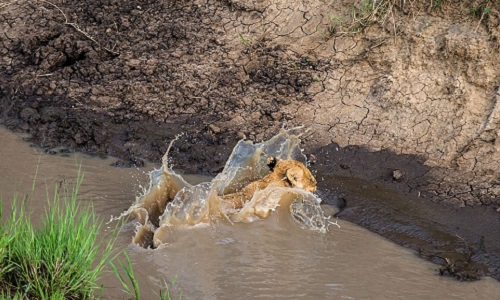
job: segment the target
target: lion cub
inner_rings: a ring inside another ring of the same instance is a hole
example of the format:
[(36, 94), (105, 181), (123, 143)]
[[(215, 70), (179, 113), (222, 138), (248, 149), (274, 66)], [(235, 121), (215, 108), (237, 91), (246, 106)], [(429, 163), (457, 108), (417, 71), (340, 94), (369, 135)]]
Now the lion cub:
[(301, 162), (294, 160), (283, 160), (272, 157), (268, 157), (267, 163), (272, 173), (262, 178), (250, 183), (240, 191), (222, 196), (222, 200), (233, 204), (235, 209), (242, 208), (245, 203), (251, 199), (256, 191), (264, 189), (271, 184), (277, 187), (294, 187), (301, 188), (307, 191), (312, 192), (316, 191), (316, 181), (315, 179), (307, 167)]

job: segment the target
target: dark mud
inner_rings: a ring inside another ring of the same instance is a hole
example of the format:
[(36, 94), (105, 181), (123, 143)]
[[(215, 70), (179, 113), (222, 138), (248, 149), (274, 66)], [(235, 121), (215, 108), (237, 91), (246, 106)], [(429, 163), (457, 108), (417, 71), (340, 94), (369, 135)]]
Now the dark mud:
[[(189, 137), (177, 144), (184, 157), (176, 160), (181, 167), (208, 165), (202, 171), (214, 171), (222, 166), (230, 150), (239, 138), (262, 139), (272, 136), (281, 125), (294, 117), (283, 113), (279, 108), (293, 101), (307, 101), (306, 87), (312, 82), (314, 70), (319, 68), (320, 63), (291, 52), (280, 46), (268, 47), (265, 39), (247, 41), (241, 55), (245, 57), (259, 57), (242, 67), (226, 53), (220, 14), (225, 5), (217, 2), (201, 5), (187, 1), (126, 3), (121, 2), (73, 1), (55, 4), (43, 1), (20, 2), (4, 7), (0, 19), (6, 26), (0, 39), (2, 45), (0, 71), (0, 121), (11, 129), (32, 132), (34, 142), (48, 148), (60, 145), (99, 155), (115, 155), (125, 160), (121, 165), (140, 163), (140, 158), (158, 162), (169, 140), (179, 133), (185, 133)], [(214, 122), (230, 122), (224, 127), (215, 126)], [(206, 145), (219, 145), (214, 152)]]
[[(420, 115), (388, 100), (399, 99), (406, 104), (407, 98), (396, 96), (404, 92), (418, 100), (418, 94), (437, 94), (443, 87), (421, 92), (423, 88), (394, 91), (390, 75), (359, 81), (369, 71), (354, 64), (358, 60), (377, 67), (391, 65), (371, 49), (362, 55), (346, 54), (348, 50), (356, 51), (363, 43), (351, 37), (333, 41), (336, 57), (324, 59), (310, 51), (296, 51), (291, 41), (277, 42), (281, 37), (295, 34), (256, 34), (254, 27), (270, 28), (280, 22), (262, 20), (272, 15), (263, 13), (267, 7), (239, 1), (147, 1), (139, 3), (127, 1), (87, 1), (16, 1), (0, 9), (0, 123), (13, 130), (31, 133), (33, 142), (50, 151), (60, 146), (102, 156), (111, 155), (119, 157), (118, 166), (142, 165), (145, 160), (159, 162), (170, 140), (183, 133), (171, 153), (173, 167), (194, 173), (215, 174), (221, 170), (234, 145), (242, 138), (258, 141), (272, 137), (282, 125), (310, 124), (316, 136), (304, 134), (306, 151), (313, 154), (321, 191), (330, 189), (323, 197), (328, 201), (346, 201), (346, 207), (338, 216), (364, 226), (398, 243), (419, 251), (422, 256), (444, 265), (446, 259), (457, 261), (475, 251), (469, 258), (480, 271), (500, 279), (499, 255), (500, 247), (492, 236), (498, 236), (499, 216), (494, 210), (499, 204), (497, 167), (493, 154), (485, 161), (485, 170), (443, 178), (438, 167), (430, 167), (424, 156), (397, 154), (389, 150), (369, 151), (360, 146), (340, 147), (332, 142), (347, 139), (348, 144), (362, 144), (365, 140), (377, 142), (374, 147), (417, 149), (445, 157), (442, 149), (433, 150), (434, 139), (445, 140), (428, 130), (441, 127), (408, 125), (404, 128), (416, 128), (415, 132), (401, 131), (403, 135), (394, 139), (395, 133), (380, 124), (387, 121), (391, 128), (405, 121), (377, 111), (392, 112), (397, 116)], [(446, 138), (445, 142), (454, 147), (464, 138), (468, 141), (457, 157), (461, 158), (480, 141), (496, 144), (498, 134), (483, 138), (496, 121), (496, 105), (487, 105), (492, 111), (481, 128), (485, 129), (472, 139), (463, 136)], [(446, 88), (452, 99), (477, 99), (461, 91), (452, 80)], [(459, 47), (458, 39), (449, 31), (440, 49)], [(449, 132), (477, 130), (473, 127), (454, 123)], [(448, 106), (444, 104), (423, 112), (430, 116)], [(467, 206), (483, 204), (492, 208), (471, 208), (456, 210), (455, 206)], [(445, 120), (462, 118), (459, 113), (437, 117)], [(492, 17), (485, 20), (492, 29), (496, 20)], [(375, 50), (380, 46), (378, 40), (369, 40)], [(351, 178), (365, 180), (366, 184), (352, 183)], [(419, 43), (425, 36), (415, 35), (415, 43)], [(394, 146), (385, 142), (385, 137), (396, 141)], [(431, 123), (415, 119), (417, 125)], [(308, 22), (314, 18), (301, 13)], [(494, 86), (494, 77), (485, 86)], [(407, 78), (402, 72), (397, 78)], [(428, 81), (438, 81), (429, 75)], [(477, 125), (475, 119), (467, 124)], [(371, 121), (369, 113), (376, 115)]]

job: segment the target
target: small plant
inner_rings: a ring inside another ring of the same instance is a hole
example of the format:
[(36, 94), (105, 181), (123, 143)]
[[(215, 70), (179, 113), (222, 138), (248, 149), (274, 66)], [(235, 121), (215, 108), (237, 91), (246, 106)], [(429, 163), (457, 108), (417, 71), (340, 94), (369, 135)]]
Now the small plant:
[(250, 39), (247, 39), (240, 34), (239, 36), (244, 46), (245, 45), (247, 47), (251, 47), (253, 43), (253, 41), (250, 37)]
[(477, 31), (477, 30), (485, 17), (490, 14), (490, 9), (488, 6), (490, 2), (490, 0), (486, 0), (481, 2), (477, 5), (470, 8), (470, 13), (476, 16), (479, 16), (480, 18), (477, 25), (475, 30)]
[(361, 2), (361, 7), (359, 8), (354, 7), (356, 6), (351, 6), (351, 10), (353, 23), (351, 27), (350, 28), (351, 31), (356, 32), (363, 28), (367, 26), (369, 20), (374, 10), (372, 6), (374, 4), (373, 1), (369, 0), (364, 0), (362, 1)]
[(487, 1), (482, 2), (477, 5), (470, 8), (470, 13), (474, 15), (480, 16), (487, 15), (490, 13), (490, 8), (488, 7), (490, 0), (485, 0)]
[[(113, 271), (119, 280), (122, 285), (123, 291), (135, 300), (141, 300), (140, 292), (139, 283), (134, 273), (132, 265), (130, 258), (126, 252), (124, 252), (126, 263), (125, 264), (120, 261), (118, 261), (121, 270), (125, 273), (125, 277), (122, 275), (114, 263), (110, 262)], [(159, 298), (162, 300), (172, 300), (172, 297), (170, 293), (170, 288), (166, 281), (164, 283), (166, 287), (165, 291), (160, 290)], [(171, 283), (171, 285), (174, 285), (176, 281), (176, 277)], [(178, 298), (181, 300), (182, 295)]]
[(440, 7), (440, 6), (442, 2), (442, 0), (434, 0), (433, 3), (433, 8), (437, 8)]
[(349, 29), (350, 31), (354, 32), (358, 32), (367, 26), (372, 22), (377, 22), (384, 23), (389, 13), (392, 9), (393, 5), (392, 1), (387, 0), (383, 1), (367, 0), (362, 0), (360, 8), (352, 7), (352, 24)]
[[(160, 290), (160, 292), (159, 296), (161, 300), (171, 300), (173, 299), (170, 293), (170, 289), (169, 285), (165, 280), (164, 283), (165, 287), (165, 291)], [(174, 278), (170, 284), (171, 286), (175, 285), (177, 278), (178, 277), (174, 277)], [(179, 300), (183, 299), (182, 298), (182, 294), (181, 294), (178, 299)]]
[(328, 38), (336, 34), (339, 29), (343, 24), (344, 23), (341, 17), (333, 15), (329, 15), (327, 18), (328, 22), (325, 27), (326, 30), (324, 31), (320, 29), (318, 30), (323, 37)]
[(131, 282), (129, 284), (118, 270), (114, 263), (110, 262), (112, 268), (115, 274), (118, 278), (123, 287), (125, 292), (133, 298), (131, 299), (140, 300), (140, 291), (138, 281), (135, 276), (130, 259), (127, 253), (125, 252), (126, 265), (119, 261), (118, 261), (122, 270), (125, 272), (127, 280)]
[[(318, 31), (323, 37), (328, 38), (338, 34), (342, 35), (358, 33), (370, 24), (374, 23), (378, 23), (382, 24), (385, 23), (388, 17), (393, 11), (396, 1), (394, 0), (358, 0), (356, 5), (351, 5), (351, 15), (350, 20), (345, 20), (338, 16), (331, 15), (327, 17), (328, 22), (325, 27), (325, 29), (318, 29)], [(435, 1), (442, 1), (440, 0), (432, 0)]]

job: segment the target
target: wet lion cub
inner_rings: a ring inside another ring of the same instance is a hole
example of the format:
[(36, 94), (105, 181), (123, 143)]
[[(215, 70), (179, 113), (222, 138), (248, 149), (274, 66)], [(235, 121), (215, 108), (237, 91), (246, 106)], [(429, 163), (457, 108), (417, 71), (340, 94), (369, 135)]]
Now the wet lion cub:
[(301, 162), (294, 160), (281, 160), (273, 157), (267, 158), (267, 163), (272, 173), (262, 178), (250, 183), (240, 191), (235, 193), (229, 194), (222, 196), (222, 199), (227, 202), (232, 203), (236, 209), (242, 208), (245, 202), (249, 201), (253, 196), (256, 191), (264, 189), (271, 184), (278, 187), (293, 187), (300, 188), (313, 193), (316, 189), (316, 181), (315, 179), (307, 167)]

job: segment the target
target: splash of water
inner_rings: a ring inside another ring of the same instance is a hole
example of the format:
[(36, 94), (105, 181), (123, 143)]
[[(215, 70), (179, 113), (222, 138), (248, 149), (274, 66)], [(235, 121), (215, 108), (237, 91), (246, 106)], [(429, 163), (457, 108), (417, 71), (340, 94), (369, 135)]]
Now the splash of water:
[(311, 193), (299, 188), (291, 188), (272, 186), (256, 191), (251, 199), (238, 209), (223, 200), (220, 196), (237, 192), (250, 183), (266, 176), (270, 171), (266, 161), (267, 157), (275, 157), (279, 159), (291, 159), (307, 163), (306, 159), (300, 148), (300, 140), (298, 136), (291, 134), (291, 130), (283, 130), (268, 141), (255, 144), (241, 140), (234, 148), (222, 172), (211, 181), (195, 185), (188, 184), (179, 174), (168, 168), (168, 149), (163, 159), (163, 164), (161, 168), (150, 173), (150, 183), (145, 193), (137, 198), (135, 204), (126, 212), (134, 217), (140, 224), (133, 242), (146, 247), (157, 247), (167, 242), (169, 233), (177, 227), (186, 227), (210, 223), (215, 221), (242, 222), (250, 222), (267, 218), (276, 210), (290, 217), (303, 227), (322, 232), (326, 232), (330, 223), (323, 213), (320, 206), (321, 199)]

